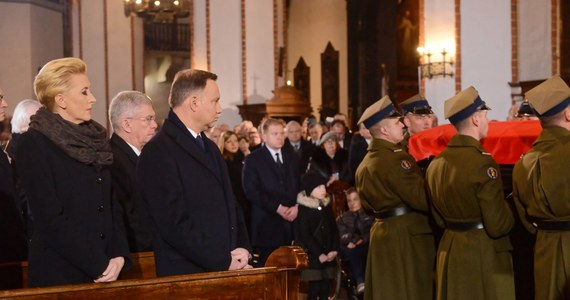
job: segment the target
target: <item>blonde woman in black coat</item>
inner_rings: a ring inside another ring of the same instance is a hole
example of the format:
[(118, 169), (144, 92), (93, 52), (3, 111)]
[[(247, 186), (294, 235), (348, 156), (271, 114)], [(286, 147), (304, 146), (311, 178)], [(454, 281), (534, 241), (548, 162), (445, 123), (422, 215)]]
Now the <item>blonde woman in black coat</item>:
[(29, 130), (20, 137), (16, 166), (34, 218), (34, 229), (29, 247), (29, 285), (33, 287), (94, 282), (108, 282), (116, 280), (128, 260), (129, 252), (124, 227), (117, 204), (111, 202), (111, 177), (109, 166), (113, 159), (106, 128), (91, 119), (91, 113), (96, 100), (91, 92), (84, 62), (76, 58), (64, 58), (50, 61), (40, 70), (34, 82), (36, 95), (43, 106), (32, 118)]

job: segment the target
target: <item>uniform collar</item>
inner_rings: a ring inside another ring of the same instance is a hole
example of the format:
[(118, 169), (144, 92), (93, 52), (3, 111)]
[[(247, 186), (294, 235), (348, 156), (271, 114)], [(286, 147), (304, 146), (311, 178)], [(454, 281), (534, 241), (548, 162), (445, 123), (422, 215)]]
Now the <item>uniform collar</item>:
[(570, 131), (560, 127), (550, 127), (548, 128), (544, 128), (537, 139), (533, 144), (533, 146), (540, 143), (548, 141), (558, 141), (561, 143), (566, 143), (570, 141)]
[(476, 139), (470, 136), (466, 135), (456, 134), (449, 142), (447, 146), (450, 147), (472, 147), (477, 148), (480, 152), (485, 152), (480, 142)]
[(388, 141), (382, 139), (378, 139), (374, 138), (369, 145), (369, 149), (372, 150), (388, 149), (394, 152), (402, 151), (402, 145), (400, 144), (395, 144)]

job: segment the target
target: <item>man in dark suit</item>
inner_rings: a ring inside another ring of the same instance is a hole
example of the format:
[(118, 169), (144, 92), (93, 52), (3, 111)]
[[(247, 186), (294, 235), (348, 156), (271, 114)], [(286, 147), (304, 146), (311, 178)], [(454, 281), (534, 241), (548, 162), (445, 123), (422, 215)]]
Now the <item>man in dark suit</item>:
[(284, 148), (287, 148), (288, 151), (292, 151), (296, 153), (299, 160), (299, 169), (301, 173), (305, 173), (311, 157), (316, 148), (316, 146), (302, 138), (302, 129), (301, 125), (296, 121), (291, 121), (287, 123), (285, 130), (286, 134), (286, 141), (284, 144)]
[(322, 135), (323, 131), (322, 125), (318, 121), (314, 120), (311, 122), (309, 122), (308, 128), (308, 132), (309, 136), (308, 141), (314, 145), (317, 146), (320, 139)]
[[(12, 169), (5, 151), (0, 151), (0, 263), (4, 262), (25, 260), (27, 256), (25, 233), (24, 224), (22, 217), (22, 211), (15, 190), (12, 174)], [(4, 99), (4, 92), (0, 88), (0, 122), (5, 120), (7, 103)]]
[(120, 203), (123, 209), (123, 214), (130, 252), (152, 251), (152, 235), (143, 220), (144, 209), (142, 209), (142, 200), (139, 192), (135, 189), (136, 183), (136, 167), (142, 147), (155, 135), (157, 125), (151, 99), (143, 93), (136, 91), (124, 91), (117, 94), (110, 103), (109, 116), (113, 133), (110, 140), (114, 159), (111, 169), (113, 184), (113, 198)]
[(346, 125), (345, 121), (339, 120), (338, 119), (333, 121), (330, 127), (330, 131), (335, 133), (337, 137), (337, 140), (342, 148), (348, 151), (350, 149), (350, 145), (352, 137), (352, 134)]
[(258, 266), (263, 266), (270, 253), (280, 246), (290, 245), (293, 240), (293, 229), (292, 222), (296, 219), (298, 211), (296, 201), (300, 178), (298, 160), (294, 152), (286, 150), (283, 146), (285, 142), (284, 129), (284, 121), (268, 118), (261, 126), (264, 145), (258, 150), (253, 152), (246, 158), (243, 169), (243, 185), (246, 196), (252, 205), (252, 243), (255, 252), (259, 254)]
[(355, 184), (355, 177), (356, 171), (358, 167), (366, 155), (368, 147), (372, 139), (369, 131), (363, 123), (359, 123), (359, 132), (353, 136), (350, 147), (349, 152), (349, 158), (348, 158), (350, 177), (350, 184), (353, 185)]
[(198, 70), (182, 70), (176, 74), (170, 93), (169, 102), (171, 109), (162, 127), (155, 137), (145, 145), (142, 151), (137, 169), (137, 183), (150, 216), (151, 229), (154, 237), (153, 243), (157, 272), (158, 276), (241, 269), (249, 267), (250, 247), (247, 232), (242, 213), (233, 194), (226, 166), (221, 154), (215, 143), (204, 136), (203, 132), (213, 127), (222, 111), (219, 101), (220, 97), (219, 89), (215, 81), (217, 76), (209, 72)]

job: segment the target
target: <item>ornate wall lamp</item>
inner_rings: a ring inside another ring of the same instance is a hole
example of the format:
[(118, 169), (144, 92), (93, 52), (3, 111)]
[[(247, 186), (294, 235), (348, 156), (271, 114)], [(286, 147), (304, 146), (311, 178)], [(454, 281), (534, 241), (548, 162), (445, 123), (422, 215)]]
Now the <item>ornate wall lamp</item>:
[(142, 18), (147, 22), (150, 21), (160, 23), (173, 23), (178, 18), (189, 17), (189, 1), (187, 0), (124, 0), (124, 10), (125, 16), (135, 15)]
[(433, 54), (431, 50), (421, 47), (417, 48), (417, 49), (419, 61), (419, 70), (421, 78), (427, 78), (431, 79), (435, 76), (440, 76), (447, 77), (445, 76), (453, 77), (454, 75), (452, 68), (454, 63), (452, 57), (447, 58), (449, 53), (443, 47), (440, 53), (442, 60), (440, 61), (432, 62), (432, 58)]

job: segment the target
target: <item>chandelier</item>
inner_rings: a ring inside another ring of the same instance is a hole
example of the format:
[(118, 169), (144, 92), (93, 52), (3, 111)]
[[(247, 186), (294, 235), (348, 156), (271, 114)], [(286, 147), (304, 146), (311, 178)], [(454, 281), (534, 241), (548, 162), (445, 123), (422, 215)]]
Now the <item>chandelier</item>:
[(181, 18), (188, 17), (190, 12), (189, 7), (189, 1), (187, 0), (124, 0), (124, 12), (126, 17), (133, 15), (143, 18), (146, 22), (169, 23), (175, 22), (177, 18)]

